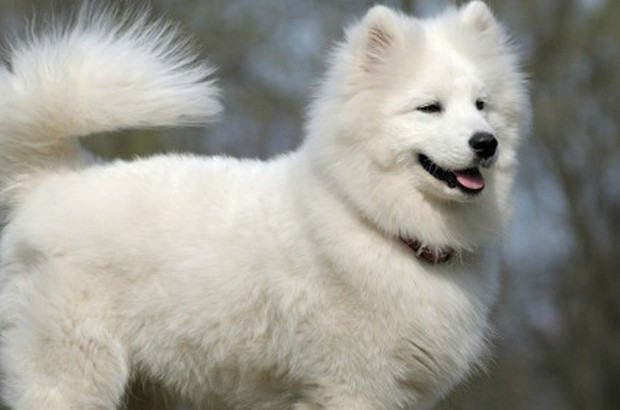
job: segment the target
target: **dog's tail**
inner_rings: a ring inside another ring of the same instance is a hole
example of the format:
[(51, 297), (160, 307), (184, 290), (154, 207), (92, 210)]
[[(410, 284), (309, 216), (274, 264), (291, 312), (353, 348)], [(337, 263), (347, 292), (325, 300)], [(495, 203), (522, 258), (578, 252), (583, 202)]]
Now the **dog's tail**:
[(22, 41), (14, 42), (9, 48), (6, 64), (0, 64), (0, 206), (12, 208), (41, 173), (63, 168), (82, 166), (77, 137), (119, 129), (144, 127), (198, 125), (208, 122), (220, 111), (217, 88), (210, 77), (213, 71), (209, 65), (198, 60), (188, 40), (179, 35), (176, 28), (160, 20), (152, 21), (145, 12), (126, 15), (90, 6), (79, 11), (65, 27), (48, 27)]

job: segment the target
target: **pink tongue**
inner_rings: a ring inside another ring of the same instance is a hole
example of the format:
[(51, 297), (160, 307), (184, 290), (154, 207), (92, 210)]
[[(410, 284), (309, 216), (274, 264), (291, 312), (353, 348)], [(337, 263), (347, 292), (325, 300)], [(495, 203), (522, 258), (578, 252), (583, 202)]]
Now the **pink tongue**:
[(464, 187), (471, 190), (478, 190), (483, 189), (485, 185), (484, 180), (481, 174), (477, 173), (473, 173), (470, 171), (452, 171), (456, 177), (458, 183)]

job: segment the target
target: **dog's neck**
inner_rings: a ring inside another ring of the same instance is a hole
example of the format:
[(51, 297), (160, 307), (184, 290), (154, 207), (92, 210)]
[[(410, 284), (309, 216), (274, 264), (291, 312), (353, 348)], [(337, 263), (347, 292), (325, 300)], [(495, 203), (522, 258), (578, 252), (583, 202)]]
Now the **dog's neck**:
[(406, 244), (414, 253), (419, 259), (431, 264), (441, 264), (446, 263), (451, 260), (454, 255), (455, 251), (452, 247), (447, 246), (441, 247), (437, 247), (426, 245), (417, 239), (406, 239), (401, 237), (402, 242)]

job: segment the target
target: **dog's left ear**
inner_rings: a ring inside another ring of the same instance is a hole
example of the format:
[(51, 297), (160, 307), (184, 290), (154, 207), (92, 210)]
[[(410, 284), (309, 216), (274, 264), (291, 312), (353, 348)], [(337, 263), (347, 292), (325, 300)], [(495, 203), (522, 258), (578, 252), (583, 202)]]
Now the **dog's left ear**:
[(496, 36), (501, 36), (501, 28), (487, 5), (482, 1), (475, 0), (469, 3), (461, 9), (461, 21), (465, 26), (485, 35), (489, 34)]

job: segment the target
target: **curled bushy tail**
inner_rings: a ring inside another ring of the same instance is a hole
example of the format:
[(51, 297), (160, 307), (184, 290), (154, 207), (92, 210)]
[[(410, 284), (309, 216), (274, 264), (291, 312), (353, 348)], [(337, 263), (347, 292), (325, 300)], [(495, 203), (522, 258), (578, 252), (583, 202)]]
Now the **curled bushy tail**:
[(217, 88), (210, 77), (214, 69), (198, 60), (187, 39), (180, 36), (174, 26), (164, 22), (150, 20), (147, 13), (124, 14), (94, 7), (87, 7), (78, 12), (68, 25), (48, 27), (24, 40), (12, 43), (7, 60), (9, 65), (0, 67), (0, 204), (10, 207), (27, 187), (28, 183), (38, 171), (77, 165), (81, 162), (76, 137), (111, 130), (141, 127), (198, 125), (208, 122), (220, 111)]

